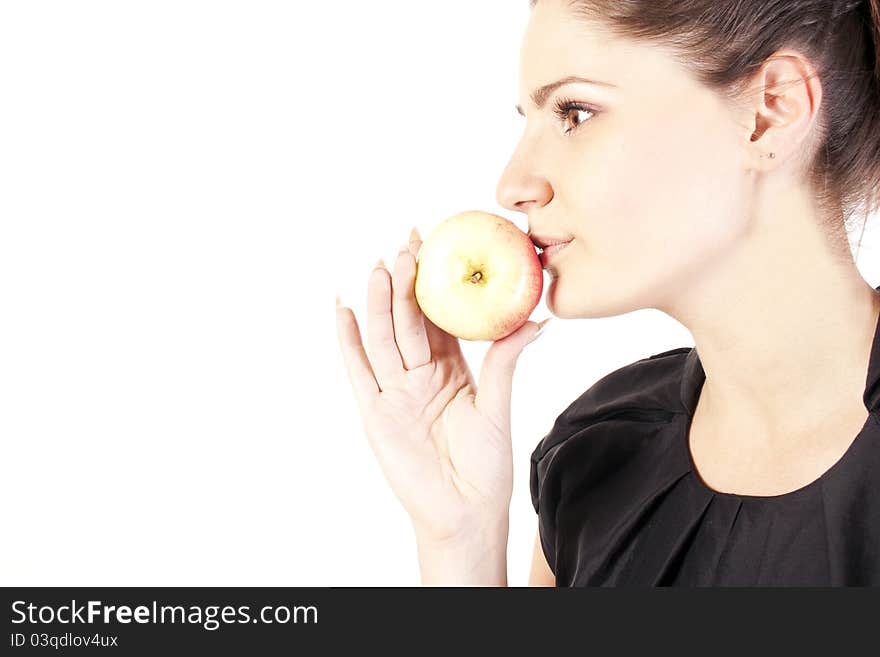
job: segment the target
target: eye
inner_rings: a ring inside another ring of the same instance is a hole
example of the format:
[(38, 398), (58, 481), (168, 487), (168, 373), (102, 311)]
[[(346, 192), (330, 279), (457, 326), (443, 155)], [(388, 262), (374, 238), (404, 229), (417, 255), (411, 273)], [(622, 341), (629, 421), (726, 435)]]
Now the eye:
[[(567, 127), (564, 131), (566, 135), (577, 130), (587, 119), (580, 120), (577, 114), (572, 115), (572, 111), (587, 113), (590, 118), (599, 112), (598, 110), (568, 98), (560, 98), (555, 102), (554, 113)], [(569, 126), (569, 120), (573, 115), (578, 122), (573, 125)]]

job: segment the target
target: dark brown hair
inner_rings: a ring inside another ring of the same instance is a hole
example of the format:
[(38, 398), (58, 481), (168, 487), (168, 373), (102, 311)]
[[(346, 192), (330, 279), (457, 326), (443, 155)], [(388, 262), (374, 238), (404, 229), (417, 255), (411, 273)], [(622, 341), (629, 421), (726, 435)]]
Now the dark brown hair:
[[(843, 218), (845, 226), (858, 208), (864, 206), (865, 216), (878, 209), (880, 178), (880, 0), (569, 0), (569, 6), (577, 17), (606, 26), (614, 34), (631, 39), (649, 41), (665, 47), (683, 67), (704, 84), (736, 103), (749, 78), (777, 49), (795, 48), (811, 61), (823, 86), (823, 98), (817, 119), (817, 143), (804, 162), (804, 174), (810, 182), (823, 213)], [(530, 0), (531, 8), (538, 0)]]

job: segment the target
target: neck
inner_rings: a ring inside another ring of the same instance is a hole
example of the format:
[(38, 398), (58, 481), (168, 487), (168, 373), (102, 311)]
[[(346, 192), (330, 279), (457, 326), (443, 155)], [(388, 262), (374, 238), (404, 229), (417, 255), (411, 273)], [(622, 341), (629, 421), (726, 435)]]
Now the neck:
[(829, 416), (829, 409), (852, 408), (862, 399), (873, 340), (880, 316), (880, 294), (861, 277), (848, 249), (844, 257), (838, 242), (830, 241), (821, 221), (805, 206), (777, 209), (764, 220), (756, 219), (748, 236), (696, 278), (689, 280), (673, 305), (658, 307), (685, 325), (692, 334), (706, 378), (700, 397), (700, 408), (711, 408), (712, 417), (749, 435), (781, 438), (816, 425)]

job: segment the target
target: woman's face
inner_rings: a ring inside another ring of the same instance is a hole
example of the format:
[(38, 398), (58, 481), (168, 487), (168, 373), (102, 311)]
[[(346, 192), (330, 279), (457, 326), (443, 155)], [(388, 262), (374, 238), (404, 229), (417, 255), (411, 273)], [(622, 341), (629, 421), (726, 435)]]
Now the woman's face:
[[(498, 202), (506, 208), (527, 213), (530, 234), (573, 241), (546, 264), (552, 280), (545, 296), (549, 310), (559, 317), (591, 317), (610, 316), (663, 305), (730, 250), (746, 227), (749, 186), (745, 156), (750, 134), (747, 124), (738, 124), (729, 103), (691, 78), (671, 57), (655, 45), (624, 40), (571, 14), (564, 0), (541, 0), (532, 12), (521, 49), (519, 106), (526, 120), (524, 133), (498, 184)], [(578, 76), (606, 84), (568, 83), (549, 92), (540, 107), (531, 96), (534, 91), (569, 76)]]

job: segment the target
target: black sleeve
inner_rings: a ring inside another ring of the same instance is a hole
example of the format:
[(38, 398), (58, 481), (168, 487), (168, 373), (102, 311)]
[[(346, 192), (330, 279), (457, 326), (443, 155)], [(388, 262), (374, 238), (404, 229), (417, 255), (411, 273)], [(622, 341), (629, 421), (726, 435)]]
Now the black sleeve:
[(559, 547), (557, 538), (559, 534), (558, 515), (563, 487), (565, 483), (565, 472), (572, 469), (565, 467), (565, 462), (570, 460), (565, 447), (574, 436), (578, 435), (591, 424), (597, 412), (609, 411), (599, 403), (596, 397), (606, 382), (607, 377), (595, 384), (583, 394), (557, 417), (550, 432), (543, 437), (530, 455), (530, 492), (532, 504), (539, 518), (538, 532), (547, 562), (553, 572), (558, 575), (556, 565)]
[(530, 459), (530, 493), (533, 507), (538, 515), (538, 532), (546, 560), (551, 570), (556, 574), (556, 535), (557, 531), (555, 513), (556, 505), (553, 500), (554, 494), (552, 490), (544, 489), (544, 485), (548, 480), (548, 471), (556, 453), (564, 441), (553, 441), (553, 431), (544, 437), (532, 453)]
[[(559, 536), (560, 506), (567, 491), (577, 485), (578, 479), (600, 477), (605, 469), (613, 466), (618, 458), (626, 458), (626, 449), (617, 450), (618, 436), (616, 431), (603, 438), (599, 425), (612, 420), (666, 418), (667, 412), (646, 409), (655, 404), (651, 402), (654, 386), (662, 384), (670, 365), (664, 362), (664, 357), (679, 357), (691, 349), (684, 347), (655, 354), (620, 368), (602, 377), (566, 408), (556, 419), (550, 432), (543, 437), (530, 455), (530, 493), (532, 504), (539, 518), (538, 530), (547, 563), (558, 577), (557, 560), (560, 554)], [(614, 427), (614, 422), (603, 426)]]

